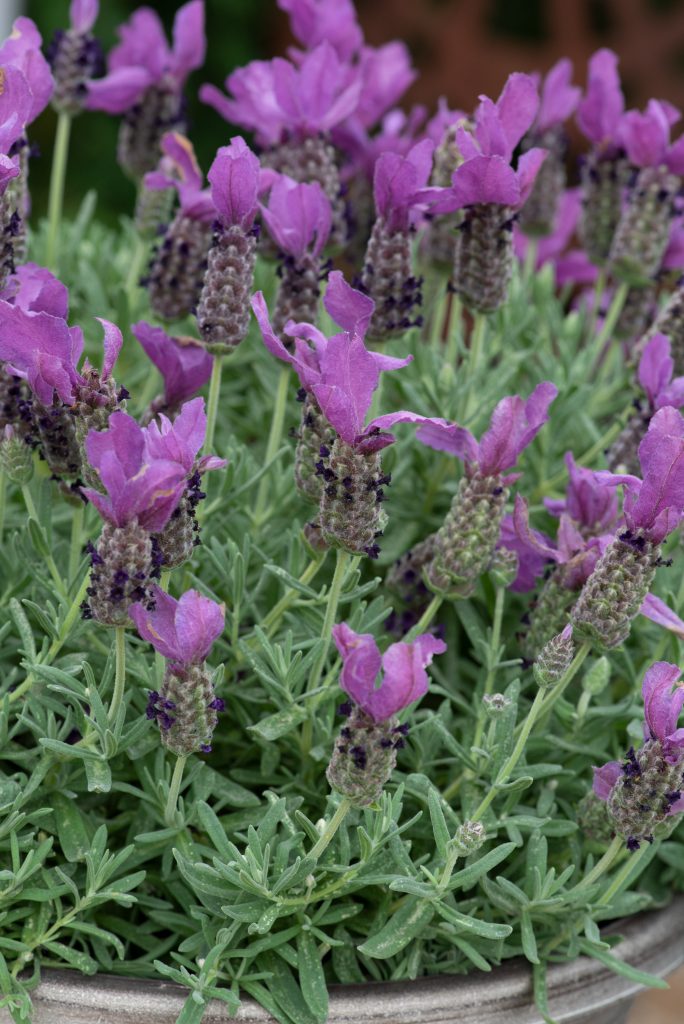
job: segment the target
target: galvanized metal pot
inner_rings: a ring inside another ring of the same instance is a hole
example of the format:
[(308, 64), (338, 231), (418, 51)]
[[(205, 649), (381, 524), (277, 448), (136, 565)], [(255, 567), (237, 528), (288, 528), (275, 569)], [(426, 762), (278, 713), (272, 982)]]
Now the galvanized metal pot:
[[(439, 976), (405, 982), (333, 987), (328, 1024), (543, 1024), (533, 1002), (530, 970), (528, 964), (516, 959), (489, 974), (475, 973), (465, 976)], [(43, 982), (34, 994), (34, 1024), (174, 1024), (185, 999), (185, 992), (170, 983), (105, 976), (85, 977), (69, 971), (46, 971)], [(640, 986), (585, 957), (571, 963), (554, 965), (549, 972), (550, 1009), (558, 1024), (623, 1024)], [(613, 953), (648, 973), (666, 977), (684, 962), (684, 897), (678, 897), (667, 909), (638, 915), (609, 930), (625, 937)], [(224, 1024), (232, 1019), (247, 1024), (272, 1024), (273, 1019), (253, 1001), (245, 1000), (236, 1018), (229, 1018), (225, 1006), (214, 1001), (207, 1010), (203, 1024)], [(11, 1024), (9, 1014), (0, 1009), (0, 1024)]]

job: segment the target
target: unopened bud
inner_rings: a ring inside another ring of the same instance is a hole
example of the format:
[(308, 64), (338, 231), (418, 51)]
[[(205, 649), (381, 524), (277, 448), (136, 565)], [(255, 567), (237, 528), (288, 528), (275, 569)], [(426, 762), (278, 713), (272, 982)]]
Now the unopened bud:
[(500, 547), (495, 550), (489, 568), (489, 574), (496, 586), (506, 588), (514, 581), (518, 573), (519, 561), (518, 555), (514, 552), (504, 547)]
[(31, 449), (23, 437), (17, 434), (12, 425), (6, 425), (0, 441), (0, 467), (10, 481), (21, 486), (28, 483), (33, 476), (34, 468)]
[(540, 653), (533, 667), (534, 676), (541, 689), (551, 688), (560, 682), (571, 664), (574, 654), (574, 644), (572, 638), (572, 627), (569, 623), (562, 632), (548, 641)]
[(467, 856), (475, 852), (483, 845), (486, 840), (486, 832), (484, 826), (479, 821), (465, 820), (458, 828), (451, 842), (458, 851), (461, 856)]
[(508, 697), (501, 693), (494, 694), (485, 694), (483, 697), (483, 705), (486, 713), (492, 718), (498, 718), (512, 703)]
[(595, 696), (601, 693), (609, 682), (611, 670), (609, 661), (605, 656), (601, 656), (584, 675), (582, 682), (582, 686), (583, 690)]

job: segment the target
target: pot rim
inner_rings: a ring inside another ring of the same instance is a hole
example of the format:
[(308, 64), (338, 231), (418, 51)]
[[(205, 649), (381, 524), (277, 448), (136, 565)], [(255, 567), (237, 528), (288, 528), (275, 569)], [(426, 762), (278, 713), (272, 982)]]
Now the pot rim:
[[(408, 981), (331, 986), (329, 1024), (355, 1024), (376, 1022), (390, 1024), (498, 1024), (540, 1024), (541, 1019), (534, 1007), (530, 964), (518, 957), (486, 973), (478, 971), (459, 975), (435, 975)], [(72, 970), (47, 969), (33, 995), (36, 1024), (126, 1024), (173, 1024), (187, 997), (187, 990), (171, 982), (104, 974), (85, 977)], [(613, 1010), (630, 1002), (643, 986), (610, 970), (599, 962), (583, 956), (571, 962), (553, 964), (547, 973), (551, 1013), (558, 1024), (580, 1020), (582, 1013)], [(684, 896), (679, 895), (667, 907), (609, 923), (605, 930), (611, 935), (621, 934), (624, 940), (612, 950), (613, 955), (657, 976), (668, 975), (684, 962)], [(230, 1020), (248, 1024), (272, 1024), (273, 1018), (251, 998), (244, 998), (236, 1017), (229, 1017), (226, 1005), (214, 999), (208, 1006), (202, 1024), (221, 1024)], [(11, 1021), (5, 1011), (0, 1010), (0, 1024)]]

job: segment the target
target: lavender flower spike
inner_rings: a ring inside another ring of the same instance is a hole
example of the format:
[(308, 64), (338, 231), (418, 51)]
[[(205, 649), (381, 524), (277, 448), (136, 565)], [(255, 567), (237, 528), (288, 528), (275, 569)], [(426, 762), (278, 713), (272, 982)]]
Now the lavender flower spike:
[(212, 737), (218, 721), (217, 713), (224, 708), (223, 700), (216, 697), (211, 676), (204, 662), (214, 642), (224, 630), (224, 607), (193, 590), (186, 591), (178, 601), (155, 585), (153, 592), (154, 610), (148, 610), (142, 602), (131, 605), (129, 613), (142, 637), (168, 660), (160, 692), (152, 691), (149, 696), (147, 717), (156, 719), (163, 745), (179, 756), (187, 756), (192, 753), (210, 752)]
[[(327, 772), (327, 777), (332, 787), (360, 807), (369, 806), (379, 798), (396, 765), (396, 750), (404, 746), (408, 726), (399, 725), (396, 715), (425, 694), (428, 688), (427, 668), (435, 655), (447, 650), (444, 642), (428, 634), (420, 635), (413, 643), (394, 643), (382, 655), (372, 635), (355, 633), (345, 622), (333, 627), (333, 638), (343, 661), (340, 685), (352, 700), (350, 718), (340, 732)], [(382, 668), (383, 676), (380, 687), (376, 688), (376, 679)]]
[(160, 240), (150, 262), (149, 269), (144, 281), (148, 289), (151, 307), (160, 318), (169, 321), (181, 319), (194, 311), (200, 296), (213, 234), (212, 225), (215, 218), (215, 210), (209, 190), (203, 188), (203, 178), (191, 142), (178, 132), (169, 132), (162, 137), (161, 148), (164, 155), (163, 167), (144, 176), (145, 192), (163, 191), (173, 189), (178, 193), (179, 208)]
[(624, 512), (625, 528), (619, 531), (599, 561), (594, 572), (585, 584), (572, 613), (576, 635), (601, 650), (618, 646), (629, 634), (631, 621), (638, 612), (652, 584), (659, 561), (661, 543), (678, 525), (684, 516), (684, 420), (679, 412), (669, 405), (655, 413), (638, 451), (643, 480), (631, 475), (596, 474), (598, 478), (616, 486), (622, 483), (625, 487)]
[(329, 200), (318, 183), (299, 183), (285, 176), (277, 175), (271, 187), (267, 206), (261, 206), (262, 217), (279, 251), (281, 261), (278, 271), (280, 278), (274, 316), (274, 330), (280, 336), (287, 322), (292, 320), (315, 323), (317, 319), (321, 272), (321, 254), (328, 240), (332, 225), (332, 212)]
[(684, 405), (684, 377), (673, 378), (674, 361), (671, 356), (670, 341), (664, 334), (654, 333), (644, 347), (638, 369), (638, 381), (647, 401), (635, 400), (636, 409), (607, 455), (609, 468), (615, 473), (639, 474), (638, 447), (648, 429), (649, 422), (656, 411), (665, 406), (679, 408)]
[(194, 338), (169, 336), (162, 328), (141, 321), (131, 326), (131, 330), (148, 357), (161, 373), (163, 381), (163, 394), (154, 399), (145, 417), (147, 422), (159, 413), (171, 416), (178, 412), (183, 402), (192, 397), (210, 379), (213, 360), (210, 354)]
[(122, 626), (128, 623), (128, 607), (135, 601), (147, 602), (150, 578), (160, 572), (151, 535), (164, 529), (184, 493), (186, 471), (180, 463), (166, 459), (154, 460), (147, 455), (145, 431), (123, 411), (111, 415), (109, 430), (99, 432), (91, 431), (86, 440), (86, 448), (91, 465), (98, 472), (105, 494), (92, 488), (83, 490), (84, 495), (91, 500), (105, 522), (96, 548), (91, 548), (92, 568), (86, 612), (105, 625)]
[(58, 111), (75, 117), (83, 109), (87, 95), (87, 82), (104, 72), (104, 59), (99, 41), (92, 35), (92, 29), (99, 13), (99, 0), (72, 0), (70, 7), (70, 27), (63, 31), (57, 30), (47, 52), (55, 82), (51, 105)]
[(642, 287), (649, 284), (659, 269), (668, 244), (672, 218), (684, 171), (684, 137), (680, 137), (672, 146), (669, 142), (671, 126), (680, 119), (680, 112), (667, 103), (651, 99), (645, 113), (630, 111), (624, 116), (620, 136), (630, 162), (640, 170), (619, 222), (610, 251), (610, 266), (615, 275), (628, 283)]
[(465, 462), (466, 470), (445, 520), (436, 536), (434, 559), (425, 571), (425, 578), (430, 588), (440, 593), (450, 592), (455, 596), (468, 596), (473, 590), (480, 575), (488, 569), (498, 541), (510, 484), (520, 476), (508, 472), (548, 418), (548, 411), (558, 389), (548, 381), (538, 385), (526, 401), (518, 396), (510, 396), (501, 400), (494, 410), (489, 428), (478, 443), (470, 432), (457, 424), (438, 420), (429, 420), (417, 430), (417, 439), (432, 448), (450, 453)]
[(427, 188), (432, 169), (432, 157), (434, 146), (430, 139), (424, 139), (403, 156), (397, 153), (384, 153), (376, 162), (374, 176), (374, 191), (376, 218), (366, 251), (362, 279), (363, 288), (373, 298), (375, 309), (369, 328), (370, 337), (384, 339), (422, 324), (422, 317), (414, 315), (414, 306), (419, 314), (422, 303), (421, 281), (413, 276), (411, 264), (411, 245), (409, 230), (417, 215), (421, 205), (432, 193)]
[(217, 232), (208, 256), (208, 265), (197, 309), (197, 319), (203, 343), (212, 354), (224, 354), (236, 347), (246, 336), (249, 325), (249, 305), (256, 255), (256, 241), (252, 228), (257, 211), (260, 171), (259, 160), (240, 136), (232, 138), (230, 145), (219, 149), (208, 174), (212, 198), (218, 219)]
[(684, 761), (684, 728), (677, 728), (677, 723), (684, 701), (684, 687), (679, 681), (681, 670), (679, 666), (665, 662), (655, 662), (645, 674), (642, 689), (645, 708), (644, 743), (636, 751), (631, 747), (623, 763), (614, 761), (594, 770), (594, 794), (607, 803), (610, 819), (616, 831), (625, 838), (628, 850), (636, 851), (643, 842), (653, 842), (658, 835), (669, 834), (669, 818), (684, 811), (684, 799), (681, 792)]
[(530, 195), (520, 211), (519, 225), (522, 231), (529, 236), (547, 236), (552, 234), (560, 201), (566, 184), (565, 157), (567, 146), (567, 136), (563, 124), (574, 112), (580, 99), (581, 91), (579, 87), (571, 85), (573, 66), (570, 60), (563, 58), (553, 66), (543, 80), (540, 105), (535, 123), (523, 141), (523, 149), (539, 146), (546, 150), (547, 156), (539, 171)]
[(169, 47), (161, 21), (154, 11), (146, 7), (139, 8), (118, 30), (121, 41), (108, 55), (108, 73), (104, 78), (88, 82), (87, 108), (125, 115), (119, 132), (118, 159), (124, 170), (136, 180), (155, 167), (159, 158), (161, 138), (166, 131), (184, 130), (183, 88), (189, 73), (203, 64), (206, 49), (203, 0), (191, 0), (177, 11), (173, 27), (173, 48)]
[(582, 132), (592, 144), (592, 148), (581, 169), (583, 204), (580, 234), (589, 259), (598, 266), (604, 265), (608, 259), (613, 238), (621, 215), (622, 195), (630, 174), (629, 163), (625, 160), (620, 135), (624, 104), (618, 69), (618, 58), (610, 49), (600, 49), (589, 60), (587, 88), (577, 110), (577, 122)]

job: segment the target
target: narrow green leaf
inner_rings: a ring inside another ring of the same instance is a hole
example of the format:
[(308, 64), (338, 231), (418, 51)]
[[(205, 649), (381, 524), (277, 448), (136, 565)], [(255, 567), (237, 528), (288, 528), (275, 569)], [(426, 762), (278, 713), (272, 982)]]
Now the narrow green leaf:
[(437, 793), (434, 788), (431, 788), (428, 795), (428, 805), (434, 837), (438, 852), (441, 858), (445, 858), (447, 854), (447, 845), (451, 837), (446, 822), (443, 812), (440, 805), (440, 797)]
[(421, 934), (434, 917), (435, 907), (432, 903), (412, 897), (389, 919), (382, 929), (359, 946), (359, 952), (376, 959), (386, 959), (393, 956)]
[(248, 728), (248, 732), (254, 732), (264, 740), (273, 741), (290, 732), (304, 722), (309, 715), (302, 705), (292, 705), (287, 708), (263, 719)]
[(533, 927), (529, 912), (523, 909), (521, 916), (520, 924), (521, 930), (521, 936), (523, 951), (525, 956), (531, 963), (536, 964), (540, 963), (537, 951), (537, 945)]
[(472, 864), (457, 872), (451, 878), (449, 889), (459, 888), (464, 889), (469, 889), (484, 875), (508, 857), (511, 852), (516, 849), (516, 844), (512, 842), (506, 842), (485, 854)]
[(84, 860), (86, 853), (91, 849), (91, 842), (94, 830), (90, 821), (81, 812), (76, 802), (61, 793), (52, 793), (52, 801), (58, 838), (65, 856), (70, 863), (78, 862)]
[(112, 779), (111, 770), (107, 761), (86, 759), (84, 763), (88, 792), (94, 792), (107, 793), (111, 791)]
[(42, 948), (48, 949), (51, 953), (71, 966), (76, 968), (87, 975), (92, 975), (96, 973), (98, 965), (96, 961), (86, 953), (68, 946), (58, 941), (49, 941), (42, 944)]
[(599, 946), (581, 937), (579, 943), (580, 950), (586, 954), (598, 960), (615, 972), (641, 985), (654, 988), (666, 989), (669, 987), (667, 982), (660, 978), (638, 969), (612, 955)]
[(488, 939), (500, 939), (505, 938), (512, 933), (512, 926), (488, 922), (463, 914), (442, 903), (436, 903), (435, 907), (440, 916), (454, 925), (464, 930)]
[(297, 940), (297, 949), (299, 977), (302, 993), (309, 1008), (319, 1024), (325, 1024), (328, 1018), (328, 991), (320, 955), (318, 951), (318, 947), (310, 932), (301, 930)]

